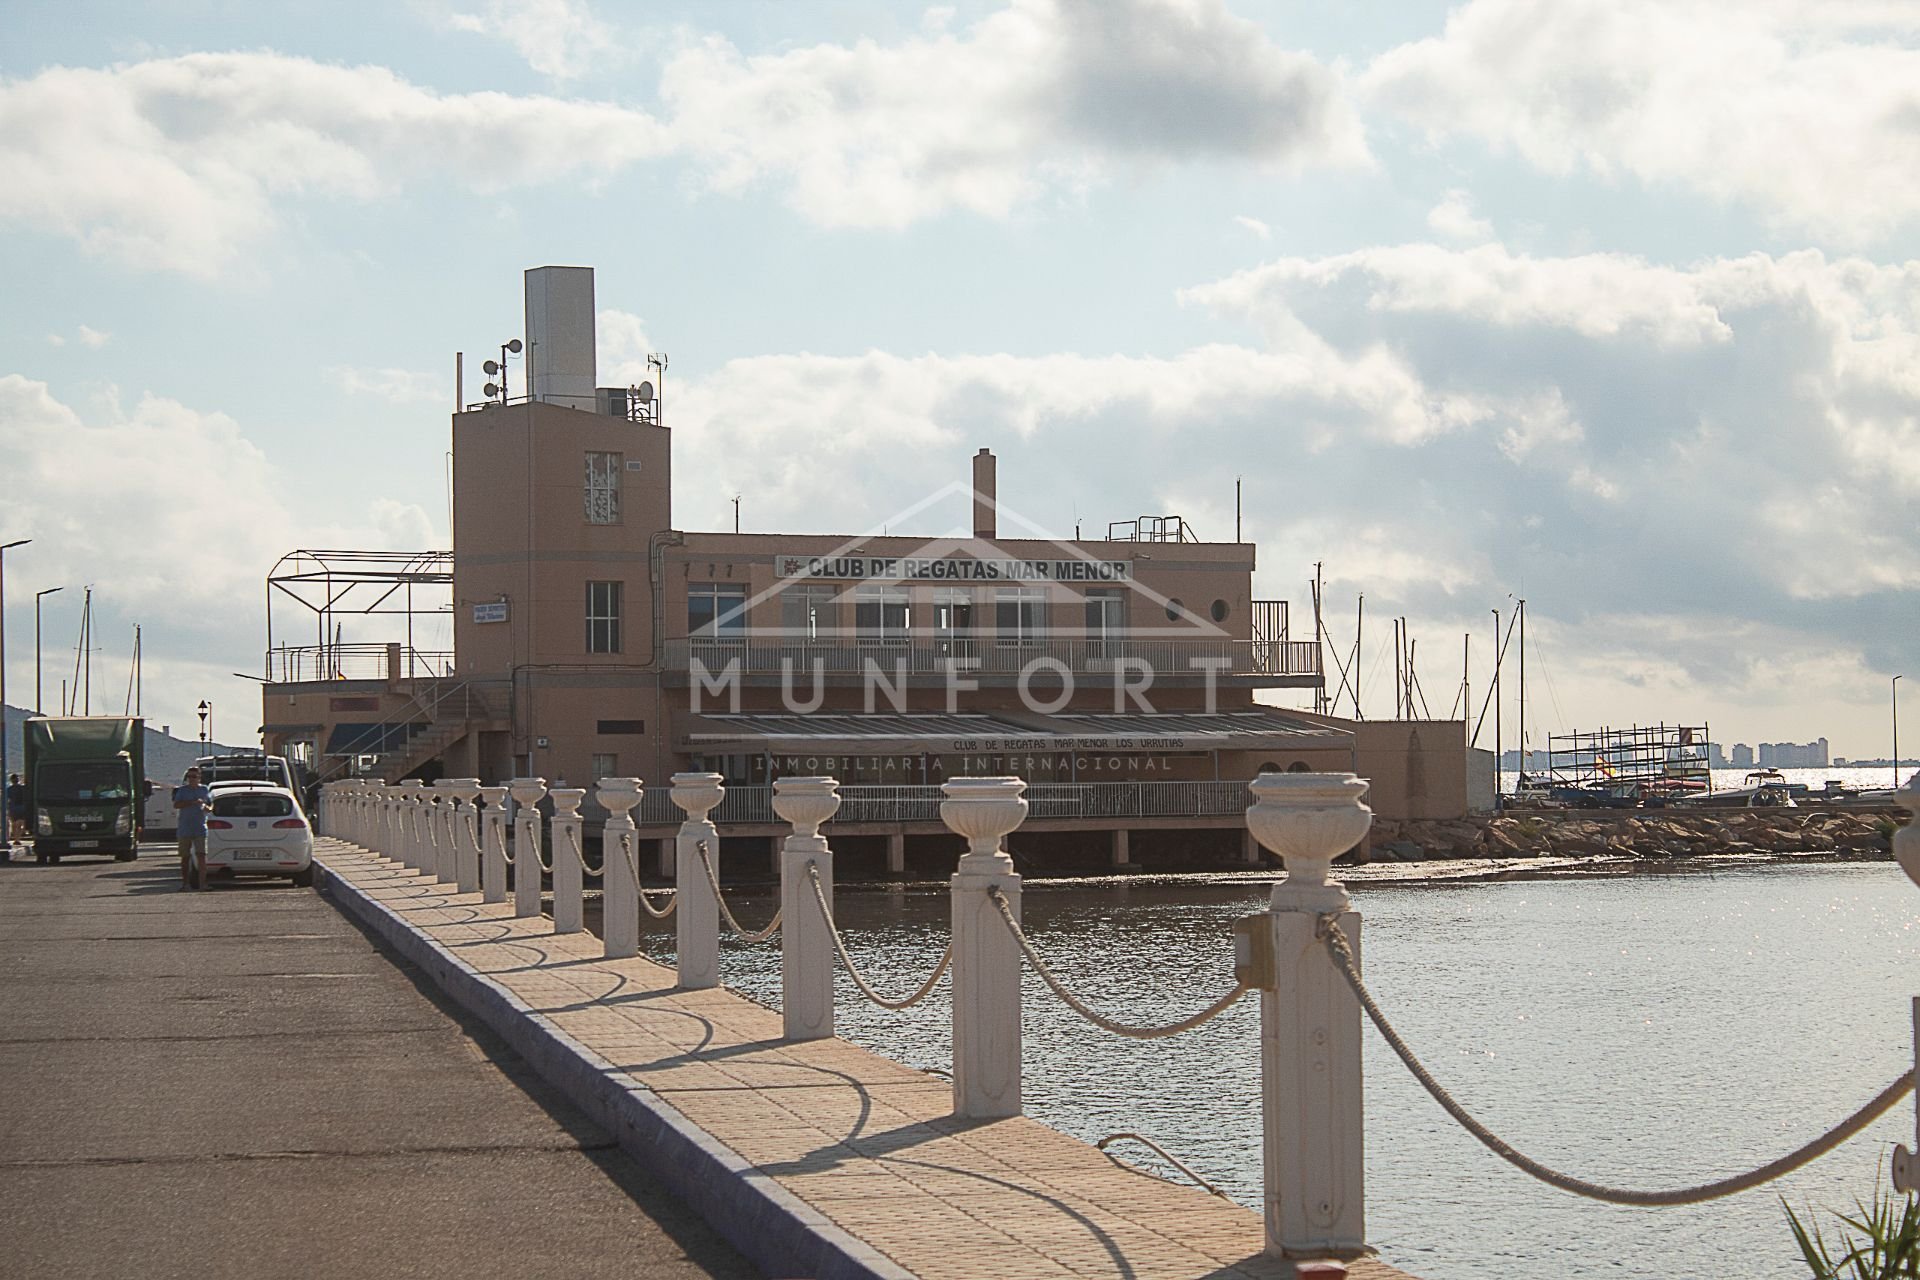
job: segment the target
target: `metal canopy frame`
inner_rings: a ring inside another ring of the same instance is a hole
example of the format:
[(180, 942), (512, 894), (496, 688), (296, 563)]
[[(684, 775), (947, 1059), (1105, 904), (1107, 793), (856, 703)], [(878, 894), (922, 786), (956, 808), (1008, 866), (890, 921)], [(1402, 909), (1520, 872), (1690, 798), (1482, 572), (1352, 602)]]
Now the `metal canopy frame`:
[[(317, 670), (327, 670), (338, 664), (328, 656), (348, 647), (341, 642), (341, 616), (404, 618), (404, 643), (409, 656), (414, 652), (414, 618), (452, 615), (453, 552), (440, 550), (398, 551), (339, 549), (298, 549), (281, 556), (266, 578), (267, 632), (265, 675), (272, 681), (276, 636), (274, 606), (277, 599), (296, 603), (315, 619)], [(416, 588), (431, 588), (430, 598), (425, 604), (416, 599)]]

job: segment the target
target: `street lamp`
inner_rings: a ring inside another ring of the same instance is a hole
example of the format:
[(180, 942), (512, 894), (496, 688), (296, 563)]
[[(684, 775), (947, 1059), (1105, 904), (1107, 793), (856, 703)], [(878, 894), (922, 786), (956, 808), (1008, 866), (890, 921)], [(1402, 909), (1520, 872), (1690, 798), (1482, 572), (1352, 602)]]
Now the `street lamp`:
[(64, 590), (63, 585), (38, 591), (35, 597), (36, 684), (34, 712), (36, 716), (42, 715), (41, 656), (41, 602), (44, 596)]
[(200, 739), (203, 748), (202, 755), (207, 754), (206, 749), (209, 739), (209, 730), (211, 714), (211, 702), (203, 699), (198, 706), (197, 712), (200, 723)]
[[(4, 554), (8, 549), (28, 544), (32, 539), (20, 539), (0, 545), (0, 784), (9, 779), (5, 725), (4, 581)], [(0, 851), (11, 857), (11, 828), (12, 816), (10, 811), (0, 823)]]
[(1900, 787), (1900, 757), (1898, 743), (1897, 686), (1902, 675), (1894, 675), (1891, 682), (1893, 766), (1893, 785), (1896, 790)]

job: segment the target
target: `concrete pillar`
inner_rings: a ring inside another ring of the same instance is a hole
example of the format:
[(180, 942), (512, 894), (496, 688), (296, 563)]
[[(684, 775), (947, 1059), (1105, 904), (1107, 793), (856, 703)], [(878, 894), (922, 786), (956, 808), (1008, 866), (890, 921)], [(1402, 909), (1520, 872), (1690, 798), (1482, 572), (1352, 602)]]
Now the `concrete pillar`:
[(707, 817), (725, 797), (721, 774), (713, 773), (677, 773), (672, 776), (671, 800), (687, 814), (676, 839), (675, 877), (677, 906), (675, 912), (678, 986), (686, 990), (718, 987), (718, 905), (698, 853), (699, 843), (706, 842), (717, 880), (719, 868), (719, 839), (716, 827)]
[(415, 870), (423, 870), (426, 865), (425, 837), (423, 821), (424, 785), (419, 779), (404, 779), (395, 785), (398, 790), (397, 820), (399, 857), (404, 864)]
[(541, 841), (541, 815), (536, 805), (546, 793), (546, 780), (538, 777), (520, 777), (510, 780), (509, 791), (517, 807), (513, 859), (515, 916), (523, 918), (537, 917), (541, 914), (542, 874), (540, 853)]
[[(1920, 886), (1920, 773), (1915, 773), (1904, 786), (1895, 790), (1893, 800), (1910, 813), (1909, 822), (1893, 831), (1891, 842), (1894, 860), (1915, 884)], [(1896, 1145), (1891, 1158), (1892, 1183), (1896, 1192), (1910, 1195), (1920, 1190), (1920, 1153), (1920, 1118), (1916, 1119), (1916, 1145), (1911, 1150), (1903, 1144)], [(1916, 1076), (1920, 1076), (1920, 997), (1911, 1002), (1916, 1064)], [(1920, 1102), (1916, 1102), (1917, 1117), (1920, 1117)]]
[(444, 816), (440, 795), (431, 787), (424, 787), (417, 801), (421, 846), (421, 871), (439, 881), (449, 881), (451, 869), (444, 864), (445, 831)]
[(478, 778), (459, 778), (442, 781), (436, 785), (445, 791), (452, 803), (447, 816), (447, 827), (449, 835), (448, 857), (458, 893), (479, 893), (481, 888), (478, 812), (475, 802), (479, 795), (480, 787)]
[(1260, 846), (1250, 827), (1241, 831), (1241, 860), (1251, 866), (1260, 866), (1264, 861)]
[(818, 833), (820, 825), (831, 818), (841, 804), (836, 780), (830, 777), (789, 777), (774, 781), (772, 805), (777, 814), (793, 826), (780, 851), (780, 869), (782, 1005), (784, 1037), (795, 1040), (831, 1038), (834, 1024), (833, 964), (835, 944), (815, 898), (809, 867), (817, 870), (830, 907), (832, 900), (832, 856), (827, 840)]
[(479, 796), (486, 806), (481, 814), (481, 837), (482, 851), (480, 875), (483, 903), (499, 903), (506, 901), (507, 889), (506, 815), (503, 807), (509, 789), (503, 786), (480, 787)]
[(1111, 834), (1111, 865), (1114, 870), (1131, 869), (1129, 831), (1124, 828), (1116, 828)]
[(599, 781), (597, 798), (609, 815), (603, 830), (603, 933), (604, 955), (609, 958), (631, 957), (639, 954), (640, 920), (637, 837), (630, 812), (644, 796), (641, 778), (610, 778)]
[(654, 842), (656, 875), (664, 879), (673, 879), (675, 872), (675, 862), (676, 842), (671, 839), (659, 839)]
[(552, 852), (554, 912), (554, 932), (560, 935), (584, 930), (584, 875), (581, 856), (576, 855), (575, 849), (582, 849), (583, 823), (577, 809), (587, 793), (583, 788), (552, 788), (549, 793), (554, 803)]
[(905, 876), (904, 833), (892, 833), (887, 836), (886, 857), (886, 873), (891, 876)]
[(1003, 847), (1003, 838), (1024, 820), (1029, 805), (1022, 797), (1026, 784), (1017, 777), (952, 779), (943, 785), (942, 819), (949, 829), (967, 839), (968, 847), (951, 879), (953, 962), (953, 1094), (955, 1115), (972, 1118), (1006, 1117), (1021, 1114), (1021, 953), (989, 893), (997, 888), (1019, 920), (1021, 881)]
[(1275, 773), (1260, 774), (1249, 784), (1256, 802), (1248, 811), (1248, 825), (1262, 846), (1283, 858), (1288, 874), (1273, 887), (1264, 923), (1271, 950), (1271, 973), (1261, 975), (1261, 1040), (1266, 1253), (1289, 1258), (1350, 1257), (1365, 1249), (1361, 1010), (1315, 929), (1322, 914), (1333, 914), (1360, 962), (1360, 918), (1342, 885), (1329, 879), (1332, 860), (1361, 840), (1371, 824), (1372, 812), (1361, 800), (1369, 784), (1353, 774)]

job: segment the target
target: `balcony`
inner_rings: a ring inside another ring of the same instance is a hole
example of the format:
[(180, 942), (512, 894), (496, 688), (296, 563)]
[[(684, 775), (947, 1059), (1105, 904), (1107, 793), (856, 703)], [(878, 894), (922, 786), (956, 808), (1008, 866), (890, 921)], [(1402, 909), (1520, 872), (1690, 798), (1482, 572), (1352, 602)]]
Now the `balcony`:
[[(1028, 821), (1111, 822), (1134, 819), (1242, 818), (1251, 801), (1246, 781), (1197, 781), (1185, 782), (1031, 783), (1023, 794), (1029, 805)], [(920, 825), (942, 829), (938, 808), (945, 797), (937, 785), (845, 785), (840, 788), (842, 805), (827, 827), (844, 830), (866, 826)], [(771, 786), (728, 786), (720, 807), (709, 816), (719, 828), (783, 825), (773, 808)], [(633, 816), (640, 827), (678, 826), (686, 815), (673, 804), (668, 788), (648, 789)]]
[(1182, 639), (1046, 639), (1006, 645), (990, 638), (910, 638), (898, 642), (814, 641), (683, 637), (665, 641), (662, 666), (669, 672), (692, 672), (695, 663), (712, 678), (721, 678), (730, 665), (743, 676), (782, 676), (789, 671), (797, 688), (810, 685), (817, 669), (828, 682), (850, 682), (877, 672), (877, 678), (893, 682), (903, 671), (908, 677), (997, 677), (1009, 683), (1030, 669), (1043, 679), (1049, 671), (1110, 679), (1117, 673), (1135, 679), (1144, 669), (1157, 679), (1174, 678), (1200, 683), (1208, 678), (1258, 687), (1314, 687), (1323, 683), (1319, 646), (1312, 641), (1240, 640), (1221, 637)]

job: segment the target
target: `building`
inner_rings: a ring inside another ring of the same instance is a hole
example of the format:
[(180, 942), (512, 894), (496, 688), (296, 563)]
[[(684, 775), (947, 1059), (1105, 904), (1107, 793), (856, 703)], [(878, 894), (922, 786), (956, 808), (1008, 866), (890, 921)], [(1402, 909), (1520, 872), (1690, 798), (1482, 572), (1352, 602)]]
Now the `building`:
[[(934, 537), (681, 531), (674, 526), (672, 437), (653, 387), (596, 388), (591, 269), (547, 266), (526, 272), (528, 395), (463, 406), (452, 418), (454, 552), (382, 557), (377, 553), (295, 552), (270, 581), (269, 599), (316, 585), (316, 645), (277, 644), (270, 615), (265, 734), (269, 746), (309, 755), (322, 775), (540, 777), (581, 786), (606, 776), (639, 776), (653, 785), (636, 816), (646, 837), (664, 837), (680, 819), (660, 784), (678, 770), (722, 773), (730, 794), (716, 817), (731, 836), (776, 836), (769, 783), (782, 776), (833, 774), (847, 790), (837, 829), (883, 841), (890, 867), (901, 868), (911, 838), (944, 839), (936, 787), (952, 776), (1018, 773), (1031, 785), (1026, 839), (1125, 865), (1136, 847), (1207, 838), (1241, 843), (1247, 779), (1262, 770), (1358, 770), (1376, 778), (1372, 804), (1387, 816), (1455, 817), (1468, 809), (1465, 726), (1458, 721), (1357, 723), (1257, 703), (1258, 691), (1324, 689), (1319, 643), (1295, 636), (1287, 602), (1253, 598), (1254, 546), (1200, 541), (1177, 515), (1116, 522), (1101, 539), (1056, 539), (998, 503), (997, 457), (984, 447), (928, 493), (906, 495), (905, 511), (971, 511), (971, 524)], [(452, 651), (423, 653), (411, 640), (347, 641), (375, 610), (343, 612), (338, 602), (362, 587), (378, 603), (437, 589), (452, 608)]]
[(1733, 768), (1751, 768), (1754, 764), (1754, 753), (1752, 747), (1744, 743), (1735, 743), (1732, 748), (1731, 758)]
[(1821, 738), (1809, 743), (1763, 743), (1759, 745), (1758, 762), (1762, 767), (1787, 768), (1821, 768), (1829, 766), (1829, 744), (1827, 739)]

